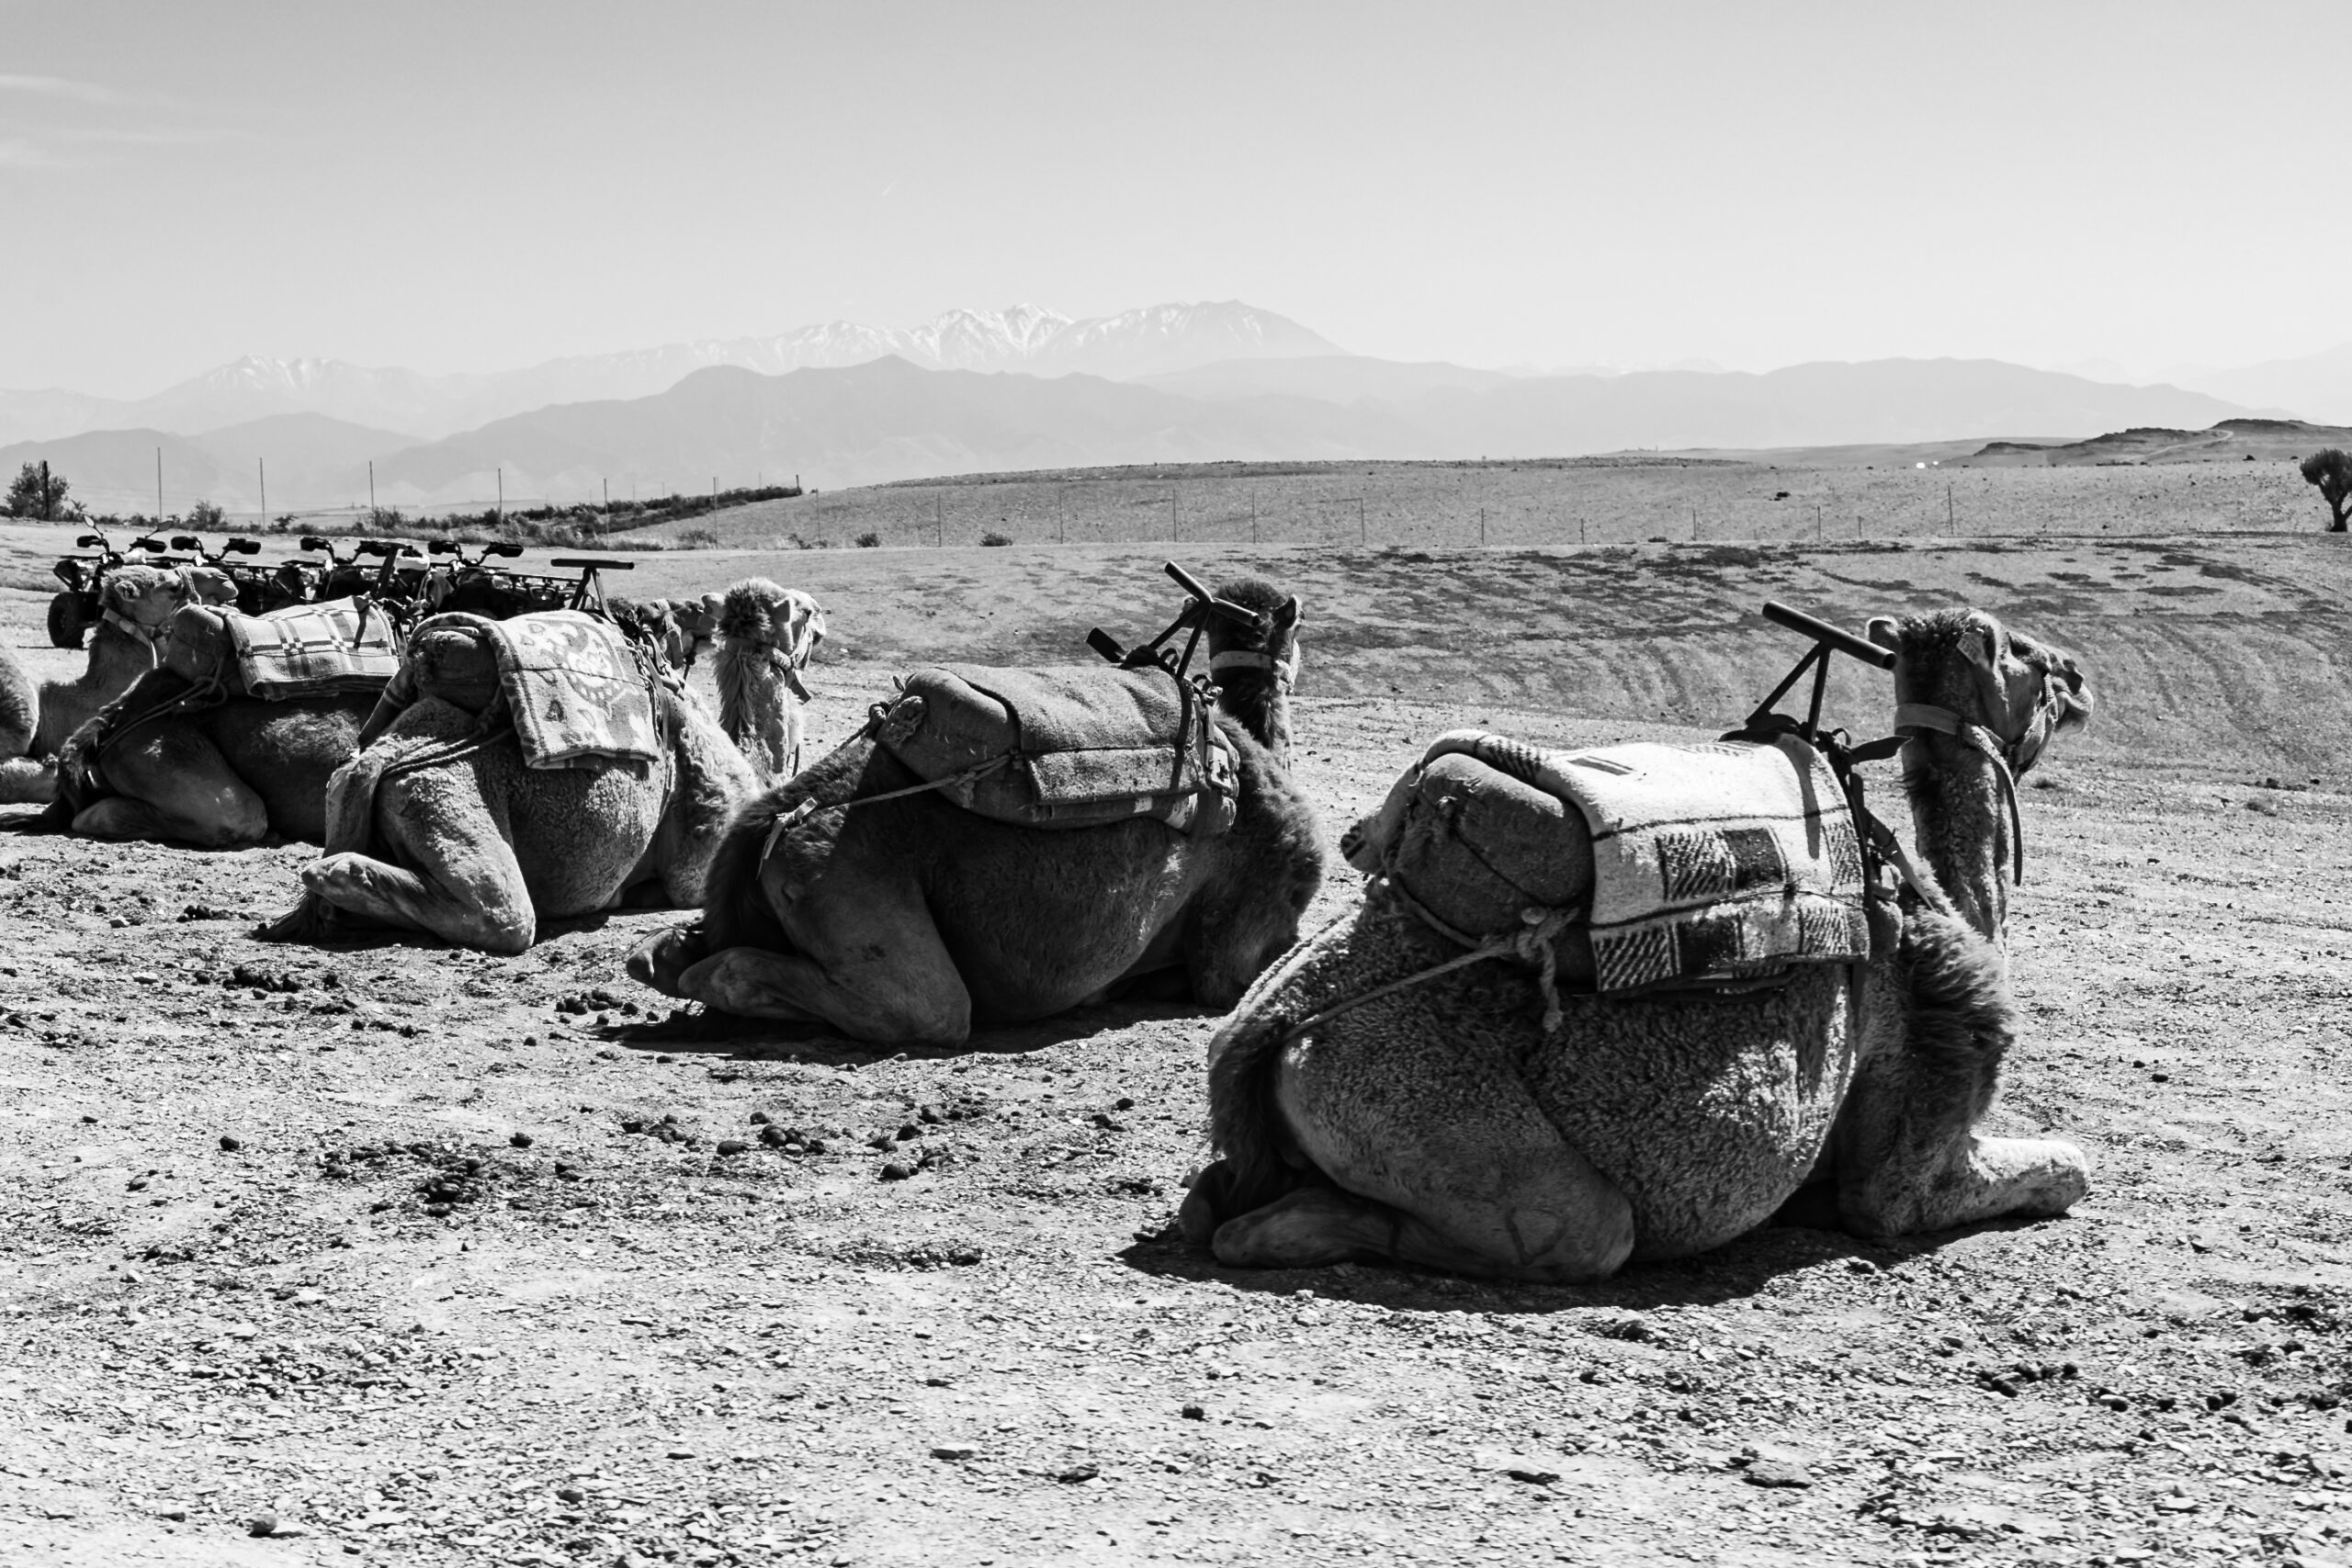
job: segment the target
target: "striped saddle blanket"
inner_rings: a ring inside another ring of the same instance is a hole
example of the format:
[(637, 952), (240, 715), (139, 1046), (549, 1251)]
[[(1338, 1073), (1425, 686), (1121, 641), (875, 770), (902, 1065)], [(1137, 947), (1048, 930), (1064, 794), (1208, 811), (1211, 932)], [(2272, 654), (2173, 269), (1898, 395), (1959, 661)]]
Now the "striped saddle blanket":
[(208, 604), (187, 604), (173, 616), (159, 651), (162, 666), (197, 684), (218, 681), (229, 694), (277, 701), (344, 692), (380, 690), (399, 670), (403, 644), (399, 631), (381, 608), (366, 598), (349, 598), (319, 604), (292, 606), (255, 617)]
[(1757, 981), (1798, 964), (1860, 962), (1871, 953), (1861, 843), (1845, 795), (1826, 757), (1794, 735), (1762, 740), (1626, 744), (1569, 752), (1544, 751), (1501, 736), (1458, 730), (1441, 737), (1395, 786), (1382, 810), (1350, 830), (1342, 848), (1358, 870), (1385, 872), (1433, 917), (1473, 940), (1515, 932), (1530, 919), (1566, 909), (1579, 914), (1562, 946), (1560, 974), (1605, 994)]

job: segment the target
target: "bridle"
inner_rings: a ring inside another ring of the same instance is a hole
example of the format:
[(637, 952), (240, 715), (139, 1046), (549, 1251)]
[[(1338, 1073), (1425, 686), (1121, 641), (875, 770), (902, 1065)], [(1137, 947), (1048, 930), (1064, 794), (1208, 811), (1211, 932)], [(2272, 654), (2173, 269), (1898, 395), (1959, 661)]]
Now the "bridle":
[(1993, 764), (2009, 821), (2013, 850), (2013, 886), (2023, 886), (2024, 848), (2021, 815), (2015, 777), (2031, 765), (2057, 727), (2057, 702), (2051, 697), (2046, 676), (2044, 692), (2024, 733), (2013, 743), (2004, 743), (1992, 729), (1938, 705), (1899, 702), (1894, 711), (1894, 731), (1904, 739), (1904, 780), (1907, 788), (1930, 771), (1922, 738), (1928, 733), (1947, 735), (1984, 755)]
[(1278, 657), (1263, 649), (1230, 649), (1211, 654), (1208, 663), (1212, 676), (1227, 670), (1259, 670), (1270, 671), (1279, 687), (1286, 694), (1295, 686), (1299, 662), (1299, 643), (1294, 635), (1285, 656)]

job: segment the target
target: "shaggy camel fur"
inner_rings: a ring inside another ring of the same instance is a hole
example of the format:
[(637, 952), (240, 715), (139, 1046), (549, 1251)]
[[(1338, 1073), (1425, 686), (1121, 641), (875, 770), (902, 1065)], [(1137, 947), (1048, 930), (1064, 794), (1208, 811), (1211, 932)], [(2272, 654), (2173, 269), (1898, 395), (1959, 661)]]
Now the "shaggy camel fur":
[[(76, 730), (156, 665), (155, 642), (174, 614), (187, 603), (233, 603), (236, 589), (226, 574), (209, 567), (167, 568), (134, 565), (115, 569), (101, 590), (101, 617), (93, 633), (84, 673), (72, 682), (41, 682), (36, 697), (28, 691), (0, 697), (0, 805), (47, 802), (53, 796), (56, 774), (51, 761)], [(11, 682), (25, 684), (24, 671), (11, 664)], [(16, 736), (11, 720), (24, 717), (27, 734)]]
[(11, 651), (0, 646), (0, 805), (40, 803), (48, 800), (53, 792), (55, 777), (53, 763), (28, 756), (38, 728), (38, 693), (33, 682)]
[(1181, 1213), (1186, 1234), (1230, 1266), (1308, 1267), (1361, 1258), (1544, 1283), (1594, 1281), (1634, 1258), (1673, 1258), (1713, 1247), (1769, 1219), (1810, 1180), (1828, 1222), (1871, 1236), (1938, 1230), (2004, 1214), (2057, 1215), (2087, 1190), (2087, 1163), (2071, 1145), (1975, 1135), (2018, 1025), (2000, 943), (2011, 855), (2010, 790), (2051, 735), (2086, 718), (2091, 699), (2074, 660), (1973, 611), (1871, 624), (1871, 639), (1897, 652), (1896, 692), (1906, 728), (1945, 710), (1962, 722), (1954, 735), (1923, 730), (1905, 751), (1917, 841), (1933, 869), (1905, 898), (1898, 951), (1870, 964), (1805, 966), (1782, 988), (1715, 998), (1563, 996), (1563, 1026), (1546, 1037), (1535, 978), (1515, 964), (1482, 961), (1314, 1022), (1317, 1014), (1454, 955), (1377, 880), (1359, 908), (1317, 934), (1261, 979), (1210, 1045), (1211, 1133), (1224, 1157), (1196, 1179)]
[[(824, 612), (813, 598), (799, 591), (784, 589), (769, 580), (755, 577), (730, 585), (718, 612), (717, 631), (720, 639), (712, 670), (719, 698), (721, 726), (756, 768), (763, 783), (779, 783), (800, 772), (803, 739), (802, 705), (809, 696), (800, 676), (827, 634)], [(781, 687), (791, 698), (779, 705), (770, 696)]]
[[(1237, 747), (1240, 764), (1238, 817), (1226, 834), (1196, 840), (1148, 818), (1058, 830), (1012, 825), (969, 813), (931, 791), (854, 807), (846, 803), (919, 784), (918, 777), (870, 738), (858, 737), (767, 795), (735, 823), (714, 867), (703, 920), (658, 934), (630, 955), (629, 973), (657, 989), (732, 1013), (826, 1025), (859, 1041), (953, 1046), (965, 1043), (974, 1023), (1040, 1019), (1102, 998), (1114, 985), (1166, 971), (1181, 976), (1195, 1003), (1222, 1010), (1295, 938), (1298, 921), (1320, 882), (1325, 851), (1312, 809), (1288, 776), (1287, 656), (1296, 638), (1297, 604), (1261, 581), (1242, 581), (1219, 590), (1225, 598), (1266, 614), (1260, 630), (1212, 617), (1206, 636), (1222, 693), (1216, 720)], [(776, 819), (807, 799), (826, 805), (766, 846)]]
[[(511, 954), (532, 945), (541, 920), (590, 914), (628, 901), (687, 908), (701, 902), (714, 857), (733, 815), (758, 793), (757, 775), (702, 705), (678, 686), (655, 685), (659, 725), (669, 745), (666, 761), (645, 775), (625, 761), (585, 768), (530, 769), (511, 729), (484, 738), (481, 717), (430, 696), (401, 712), (334, 778), (327, 791), (327, 855), (302, 869), (305, 895), (298, 908), (262, 933), (285, 940), (320, 940), (351, 925), (374, 924), (422, 931), (454, 942)], [(763, 697), (770, 707), (793, 701), (780, 680)], [(752, 710), (763, 705), (754, 684), (745, 694)]]

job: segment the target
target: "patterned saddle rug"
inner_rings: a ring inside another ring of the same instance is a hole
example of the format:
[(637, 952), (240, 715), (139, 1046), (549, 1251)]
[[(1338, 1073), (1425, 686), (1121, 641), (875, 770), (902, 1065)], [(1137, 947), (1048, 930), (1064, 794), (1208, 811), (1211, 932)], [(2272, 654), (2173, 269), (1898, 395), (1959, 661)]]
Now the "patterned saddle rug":
[(650, 678), (617, 626), (596, 615), (567, 610), (530, 614), (501, 621), (460, 611), (432, 616), (415, 626), (400, 672), (386, 689), (364, 738), (379, 734), (393, 715), (424, 696), (435, 696), (478, 715), (500, 704), (515, 731), (526, 764), (535, 768), (591, 767), (614, 760), (650, 764), (659, 762), (665, 754), (655, 715)]
[(1758, 981), (1799, 964), (1860, 962), (1872, 953), (1861, 845), (1846, 796), (1826, 756), (1795, 736), (1681, 744), (1635, 743), (1569, 752), (1543, 751), (1500, 736), (1458, 730), (1441, 737), (1397, 782), (1381, 810), (1349, 831), (1342, 849), (1358, 870), (1386, 873), (1433, 919), (1474, 941), (1516, 932), (1534, 918), (1566, 910), (1577, 916), (1561, 943), (1560, 976), (1607, 994)]
[(1045, 828), (1081, 828), (1139, 815), (1153, 817), (1193, 837), (1214, 837), (1232, 826), (1238, 789), (1238, 759), (1198, 689), (1164, 671), (1088, 667), (1029, 669), (951, 665), (920, 670), (902, 679), (900, 694), (877, 716), (879, 743), (926, 782), (952, 781), (941, 791), (961, 807), (997, 820)]
[(199, 603), (185, 605), (171, 618), (158, 651), (162, 666), (199, 688), (218, 683), (229, 696), (280, 701), (346, 692), (379, 691), (399, 671), (402, 642), (398, 629), (382, 609), (366, 598), (349, 598), (319, 604), (292, 606), (256, 617)]

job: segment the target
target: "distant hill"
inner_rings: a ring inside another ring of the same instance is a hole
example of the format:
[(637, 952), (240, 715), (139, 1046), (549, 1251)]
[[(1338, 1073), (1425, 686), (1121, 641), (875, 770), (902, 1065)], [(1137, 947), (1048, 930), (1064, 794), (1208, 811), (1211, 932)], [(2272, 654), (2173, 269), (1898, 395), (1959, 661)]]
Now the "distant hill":
[(2130, 428), (2072, 443), (1994, 442), (1957, 462), (1964, 467), (2052, 467), (2098, 465), (2133, 465), (2298, 458), (2327, 446), (2352, 448), (2352, 428), (2314, 424), (2292, 420), (2233, 417), (2201, 430), (2153, 427)]
[(2270, 361), (2237, 369), (2202, 373), (2185, 380), (2188, 387), (2250, 406), (2287, 408), (2308, 419), (2352, 424), (2352, 342), (2301, 358)]
[(492, 466), (504, 468), (508, 494), (594, 495), (606, 476), (662, 491), (794, 474), (831, 486), (978, 471), (1228, 458), (1345, 457), (1414, 442), (1417, 433), (1390, 415), (1303, 399), (1261, 398), (1240, 403), (1209, 402), (1080, 374), (1058, 378), (926, 370), (896, 356), (855, 367), (766, 376), (731, 367), (704, 369), (654, 398), (560, 405), (494, 423), (463, 435), (404, 450), (377, 463), (379, 493), (404, 502), (487, 492)]
[(12, 474), (25, 462), (45, 460), (70, 480), (73, 496), (91, 511), (152, 514), (156, 507), (157, 452), (162, 454), (164, 511), (182, 513), (197, 500), (209, 500), (232, 511), (253, 511), (260, 502), (256, 458), (266, 461), (271, 509), (366, 501), (368, 460), (414, 444), (397, 433), (353, 424), (313, 413), (277, 415), (190, 438), (151, 428), (93, 432), (51, 441), (20, 442), (0, 449), (0, 473)]
[(1482, 390), (1509, 384), (1518, 378), (1499, 371), (1476, 369), (1441, 362), (1398, 362), (1357, 355), (1315, 355), (1282, 358), (1230, 360), (1139, 378), (1141, 384), (1191, 397), (1227, 400), (1265, 395), (1307, 397), (1343, 404), (1366, 400), (1395, 401), (1433, 392), (1463, 389)]
[(764, 337), (695, 341), (607, 355), (567, 357), (509, 372), (430, 376), (405, 369), (368, 367), (329, 359), (243, 357), (142, 400), (127, 402), (59, 391), (0, 393), (0, 440), (54, 437), (108, 426), (196, 434), (272, 415), (307, 412), (430, 439), (550, 404), (646, 397), (666, 390), (700, 368), (729, 365), (772, 374), (805, 367), (844, 367), (894, 355), (927, 368), (1092, 375), (1124, 378), (1258, 356), (1336, 355), (1343, 351), (1299, 323), (1238, 301), (1162, 304), (1081, 321), (1029, 304), (998, 310), (956, 310), (912, 329), (881, 329), (837, 321)]
[(1396, 412), (1430, 434), (1433, 456), (1569, 454), (1634, 448), (1758, 448), (1934, 442), (2035, 431), (2062, 436), (2139, 424), (2201, 425), (2250, 412), (2214, 398), (2169, 387), (2122, 387), (1996, 361), (1890, 359), (1860, 363), (1812, 363), (1763, 374), (1660, 372), (1521, 379), (1478, 391), (1438, 391), (1396, 402)]

